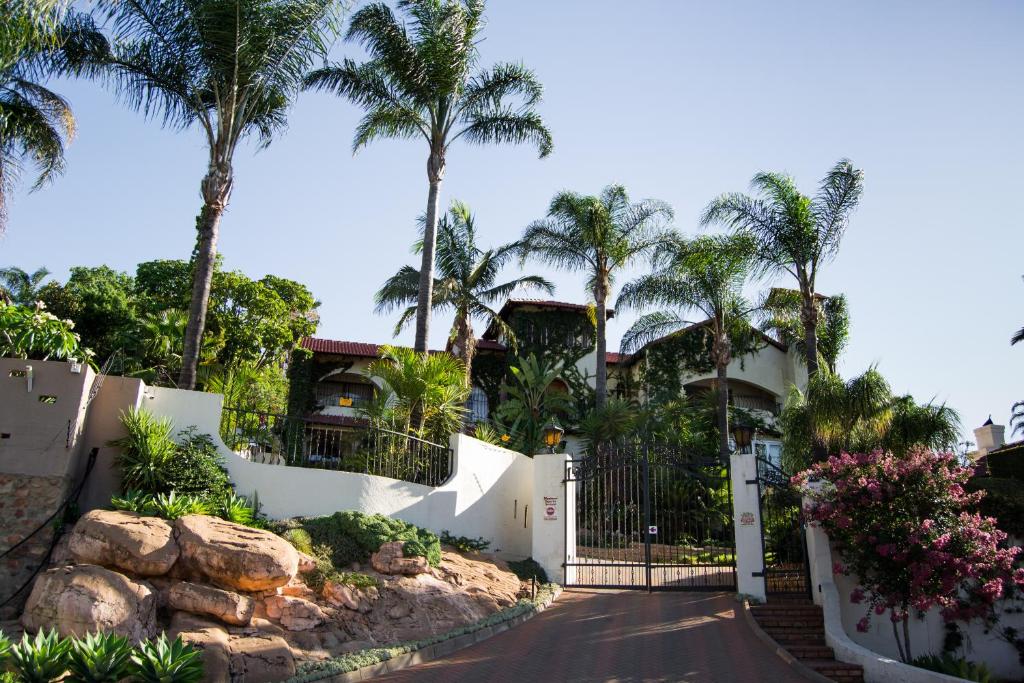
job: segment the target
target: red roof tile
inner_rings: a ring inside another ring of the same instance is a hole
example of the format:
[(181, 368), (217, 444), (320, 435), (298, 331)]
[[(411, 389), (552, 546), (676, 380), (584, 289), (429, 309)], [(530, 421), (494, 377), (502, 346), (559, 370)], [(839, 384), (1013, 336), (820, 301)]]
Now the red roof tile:
[(606, 364), (618, 364), (624, 361), (629, 359), (630, 355), (621, 353), (613, 352), (606, 352)]
[(302, 338), (301, 347), (317, 353), (327, 353), (332, 354), (375, 358), (379, 356), (379, 345), (371, 343), (354, 342), (333, 340), (310, 337)]

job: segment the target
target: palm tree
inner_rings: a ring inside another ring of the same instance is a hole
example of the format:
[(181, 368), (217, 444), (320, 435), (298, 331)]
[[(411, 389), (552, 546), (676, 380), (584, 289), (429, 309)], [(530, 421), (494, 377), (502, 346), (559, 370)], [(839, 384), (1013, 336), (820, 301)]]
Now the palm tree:
[[(472, 322), (474, 318), (496, 325), (511, 338), (511, 330), (490, 305), (505, 299), (519, 289), (536, 289), (551, 293), (554, 287), (548, 280), (536, 275), (521, 276), (501, 284), (496, 284), (498, 274), (517, 248), (515, 244), (484, 250), (477, 245), (474, 216), (465, 204), (454, 200), (448, 213), (440, 219), (438, 227), (433, 305), (435, 311), (453, 309), (455, 316), (450, 335), (454, 352), (465, 363), (467, 387), (469, 383), (476, 342)], [(395, 328), (395, 336), (416, 316), (421, 272), (410, 266), (405, 266), (385, 282), (375, 296), (376, 312), (386, 313), (402, 306), (406, 306)], [(417, 251), (423, 243), (416, 243)]]
[(816, 461), (841, 452), (869, 452), (878, 448), (900, 454), (917, 445), (935, 449), (953, 448), (959, 437), (961, 424), (958, 412), (943, 404), (918, 404), (909, 396), (894, 396), (888, 383), (873, 367), (857, 377), (845, 381), (838, 375), (823, 367), (809, 378), (805, 392), (793, 386), (780, 418), (780, 424), (783, 434), (783, 454), (789, 471), (798, 471)]
[(534, 107), (541, 101), (542, 87), (531, 70), (520, 64), (500, 63), (487, 70), (477, 68), (484, 10), (484, 0), (399, 0), (397, 6), (406, 16), (400, 20), (384, 2), (374, 2), (355, 13), (345, 39), (362, 44), (371, 55), (362, 65), (350, 59), (311, 72), (306, 79), (306, 87), (335, 92), (367, 111), (356, 131), (353, 146), (354, 153), (377, 138), (424, 138), (429, 148), (427, 171), (429, 185), (416, 316), (415, 351), (426, 353), (432, 304), (440, 186), (446, 170), (446, 155), (451, 144), (460, 138), (471, 143), (533, 143), (543, 158), (552, 151), (552, 137)]
[(240, 142), (254, 135), (264, 147), (284, 128), (289, 106), (302, 85), (302, 77), (316, 59), (325, 55), (335, 34), (338, 6), (335, 0), (103, 0), (98, 4), (112, 15), (116, 42), (97, 57), (114, 86), (129, 105), (151, 116), (161, 115), (164, 124), (182, 129), (197, 125), (208, 149), (208, 167), (200, 185), (203, 204), (196, 221), (197, 234), (189, 319), (184, 339), (179, 387), (194, 388), (213, 274), (221, 217), (229, 201), (234, 182), (233, 159)]
[[(801, 315), (802, 306), (800, 292), (791, 289), (773, 288), (758, 307), (763, 312), (762, 330), (775, 336), (781, 343), (795, 348), (798, 353), (805, 357), (806, 336)], [(849, 311), (845, 296), (840, 294), (826, 297), (817, 294), (816, 299), (818, 325), (817, 332), (817, 354), (831, 372), (836, 373), (838, 359), (847, 346), (849, 339)]]
[(707, 319), (713, 339), (711, 355), (716, 368), (717, 410), (720, 455), (724, 461), (729, 457), (728, 392), (727, 368), (732, 358), (732, 337), (738, 327), (745, 326), (750, 307), (742, 295), (742, 289), (749, 275), (754, 247), (751, 240), (743, 235), (727, 236), (723, 235), (705, 236), (687, 240), (676, 234), (657, 249), (654, 259), (655, 267), (653, 272), (625, 285), (616, 304), (617, 308), (645, 309), (658, 306), (667, 308), (641, 316), (623, 337), (622, 346), (625, 352), (634, 351), (650, 341), (690, 325), (682, 315), (682, 311), (695, 310)]
[(817, 194), (812, 198), (800, 193), (791, 177), (781, 173), (761, 172), (754, 176), (750, 186), (760, 195), (756, 199), (741, 193), (725, 194), (714, 200), (704, 211), (701, 224), (723, 223), (733, 229), (753, 236), (758, 244), (756, 259), (761, 273), (787, 273), (796, 279), (801, 299), (800, 314), (805, 337), (804, 347), (809, 375), (813, 375), (819, 368), (817, 341), (818, 311), (815, 299), (818, 268), (836, 256), (852, 210), (858, 205), (863, 189), (863, 172), (853, 167), (849, 160), (843, 159), (837, 163), (821, 182)]
[(36, 170), (31, 190), (39, 190), (65, 169), (64, 149), (75, 135), (76, 123), (70, 106), (64, 98), (41, 84), (46, 78), (73, 72), (78, 66), (79, 48), (101, 39), (86, 15), (62, 12), (61, 3), (40, 1), (35, 3), (5, 2), (0, 20), (0, 108), (0, 235), (5, 231), (7, 222), (7, 198), (27, 166)]
[(16, 305), (33, 306), (40, 298), (40, 291), (45, 280), (51, 273), (46, 267), (41, 267), (30, 273), (14, 266), (0, 269), (0, 300), (7, 300)]
[(663, 226), (674, 217), (672, 210), (666, 203), (652, 199), (631, 203), (625, 188), (620, 185), (610, 185), (598, 196), (587, 196), (568, 191), (557, 194), (552, 200), (546, 218), (534, 222), (528, 226), (520, 243), (520, 251), (524, 259), (533, 256), (554, 267), (586, 272), (588, 285), (596, 305), (597, 358), (596, 385), (596, 407), (603, 407), (607, 396), (606, 337), (607, 306), (616, 272), (649, 253), (667, 237)]

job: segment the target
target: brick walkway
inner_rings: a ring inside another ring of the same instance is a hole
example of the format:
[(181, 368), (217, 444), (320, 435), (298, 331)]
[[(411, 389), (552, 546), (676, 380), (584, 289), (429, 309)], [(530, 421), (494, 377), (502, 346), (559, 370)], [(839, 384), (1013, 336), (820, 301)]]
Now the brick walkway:
[(565, 591), (550, 609), (522, 625), (448, 657), (375, 679), (379, 681), (429, 683), (526, 683), (554, 681), (656, 681), (789, 682), (804, 681), (760, 641), (746, 625), (731, 594), (594, 591), (579, 589)]

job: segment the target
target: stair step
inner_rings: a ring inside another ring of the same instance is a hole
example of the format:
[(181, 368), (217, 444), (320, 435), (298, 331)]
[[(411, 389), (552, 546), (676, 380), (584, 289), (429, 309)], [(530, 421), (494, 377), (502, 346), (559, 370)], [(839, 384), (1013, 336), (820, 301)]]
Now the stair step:
[(823, 618), (805, 617), (784, 618), (776, 617), (763, 617), (759, 616), (755, 619), (761, 627), (766, 629), (771, 628), (782, 628), (786, 627), (812, 629), (823, 629)]
[(834, 650), (826, 645), (800, 645), (790, 644), (786, 649), (791, 654), (798, 659), (819, 660), (825, 660), (834, 659)]
[(858, 665), (844, 663), (833, 660), (803, 660), (802, 663), (818, 673), (840, 683), (863, 683), (863, 669)]

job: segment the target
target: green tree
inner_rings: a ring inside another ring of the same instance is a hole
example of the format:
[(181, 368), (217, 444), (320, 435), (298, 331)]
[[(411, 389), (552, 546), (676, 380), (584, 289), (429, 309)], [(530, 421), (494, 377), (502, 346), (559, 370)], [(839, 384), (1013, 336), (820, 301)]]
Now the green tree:
[(32, 306), (39, 300), (43, 283), (51, 273), (46, 267), (41, 267), (30, 273), (14, 266), (0, 269), (0, 300), (24, 306)]
[(828, 456), (846, 452), (868, 453), (878, 449), (902, 455), (919, 446), (935, 450), (951, 449), (959, 439), (961, 424), (958, 412), (943, 404), (917, 404), (911, 396), (895, 396), (883, 376), (874, 367), (848, 381), (824, 367), (810, 377), (805, 392), (793, 386), (779, 420), (783, 435), (783, 453), (788, 471), (799, 471)]
[(461, 138), (472, 144), (510, 143), (532, 143), (543, 159), (552, 149), (552, 137), (534, 107), (541, 101), (542, 87), (531, 70), (518, 63), (500, 63), (487, 70), (478, 68), (484, 9), (484, 0), (399, 0), (397, 6), (404, 16), (399, 19), (384, 2), (372, 2), (354, 14), (345, 39), (362, 44), (371, 57), (360, 65), (350, 59), (315, 70), (306, 77), (307, 87), (337, 93), (367, 111), (356, 131), (352, 150), (356, 151), (378, 138), (424, 138), (429, 148), (427, 172), (429, 186), (416, 316), (415, 351), (426, 353), (433, 296), (436, 239), (439, 216), (439, 191), (445, 172), (449, 145)]
[(164, 123), (178, 128), (198, 127), (202, 131), (208, 152), (208, 167), (200, 186), (203, 205), (196, 222), (198, 234), (194, 258), (191, 297), (178, 386), (194, 388), (216, 262), (216, 250), (221, 217), (229, 201), (234, 182), (233, 161), (237, 146), (253, 134), (264, 147), (285, 127), (287, 110), (301, 86), (302, 76), (318, 58), (325, 56), (335, 32), (338, 9), (337, 0), (200, 0), (196, 2), (143, 0), (101, 0), (98, 5), (111, 15), (116, 39), (110, 49), (96, 55), (114, 86), (129, 105), (150, 115), (161, 114)]
[[(763, 315), (762, 330), (773, 335), (782, 343), (792, 347), (800, 354), (806, 358), (806, 334), (802, 323), (800, 294), (797, 290), (773, 288), (759, 307)], [(817, 354), (831, 372), (836, 373), (838, 359), (847, 346), (849, 339), (849, 312), (845, 296), (840, 294), (828, 297), (816, 296), (818, 326), (817, 333)]]
[(5, 231), (7, 223), (7, 198), (27, 166), (36, 171), (32, 189), (37, 191), (65, 169), (64, 149), (67, 143), (74, 137), (76, 125), (71, 108), (62, 96), (42, 85), (48, 78), (71, 73), (76, 69), (81, 46), (99, 40), (89, 18), (77, 12), (66, 12), (65, 3), (46, 0), (5, 0), (0, 6), (0, 235)]
[(664, 224), (673, 217), (672, 209), (662, 201), (649, 199), (631, 203), (624, 186), (612, 185), (605, 188), (599, 196), (587, 196), (568, 191), (557, 194), (552, 200), (546, 218), (533, 222), (526, 228), (520, 247), (523, 258), (534, 257), (551, 266), (586, 273), (588, 286), (596, 305), (596, 407), (603, 407), (607, 396), (606, 337), (607, 307), (615, 274), (639, 258), (647, 255), (666, 239)]
[(136, 342), (134, 334), (138, 317), (133, 278), (126, 273), (114, 270), (106, 266), (92, 267), (72, 267), (68, 280), (62, 285), (52, 281), (40, 290), (40, 298), (49, 310), (59, 317), (74, 321), (76, 331), (81, 337), (83, 345), (93, 349), (99, 362), (106, 361), (115, 351), (124, 350), (130, 354), (134, 352)]
[[(478, 246), (474, 218), (467, 205), (454, 200), (448, 214), (442, 217), (438, 226), (436, 261), (432, 304), (435, 310), (454, 310), (454, 320), (450, 335), (454, 352), (466, 365), (466, 382), (468, 387), (477, 338), (472, 325), (474, 319), (497, 325), (513, 340), (515, 336), (491, 305), (507, 298), (517, 290), (533, 288), (552, 293), (554, 286), (540, 275), (521, 276), (500, 284), (496, 283), (502, 267), (506, 264), (516, 248), (515, 244), (484, 250)], [(384, 313), (406, 306), (395, 328), (396, 335), (412, 320), (416, 318), (419, 292), (420, 272), (411, 266), (405, 266), (385, 282), (375, 296), (376, 310)]]
[(697, 311), (708, 320), (713, 338), (711, 356), (716, 369), (717, 417), (719, 436), (719, 455), (725, 461), (730, 455), (728, 416), (728, 366), (732, 358), (732, 339), (738, 328), (746, 327), (751, 307), (741, 293), (749, 275), (754, 248), (752, 241), (745, 236), (703, 236), (687, 241), (677, 234), (665, 239), (655, 253), (653, 272), (625, 285), (620, 294), (615, 307), (643, 310), (654, 307), (665, 307), (639, 318), (622, 338), (623, 351), (631, 352), (649, 342), (689, 326), (683, 311)]
[(701, 218), (704, 225), (720, 223), (754, 238), (758, 245), (756, 260), (762, 273), (788, 273), (796, 280), (801, 299), (801, 320), (805, 336), (804, 348), (809, 376), (818, 371), (817, 331), (819, 318), (815, 287), (819, 267), (836, 256), (851, 213), (859, 203), (863, 188), (863, 173), (845, 159), (838, 162), (821, 182), (818, 193), (812, 198), (800, 193), (791, 177), (781, 173), (761, 172), (754, 176), (750, 186), (760, 195), (756, 198), (740, 193), (725, 194), (711, 202)]
[(539, 358), (532, 353), (524, 358), (519, 358), (509, 368), (511, 380), (501, 386), (506, 398), (499, 406), (496, 414), (499, 426), (512, 436), (510, 447), (519, 452), (531, 456), (539, 452), (544, 445), (543, 428), (549, 419), (559, 414), (563, 414), (571, 408), (571, 402), (565, 392), (554, 389), (552, 385), (561, 378), (563, 364), (543, 357)]

